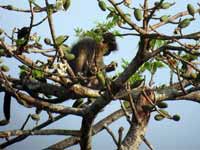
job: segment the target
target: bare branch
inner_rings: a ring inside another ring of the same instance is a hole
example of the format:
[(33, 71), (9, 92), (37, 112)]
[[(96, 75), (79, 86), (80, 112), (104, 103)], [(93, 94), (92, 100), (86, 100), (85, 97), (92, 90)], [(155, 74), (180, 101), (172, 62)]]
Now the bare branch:
[(37, 135), (60, 135), (75, 136), (79, 136), (81, 135), (80, 131), (70, 130), (53, 129), (48, 129), (46, 130), (19, 130), (5, 131), (1, 131), (0, 134), (0, 138), (7, 138), (13, 136), (27, 136), (30, 135), (28, 136), (32, 135), (30, 136)]

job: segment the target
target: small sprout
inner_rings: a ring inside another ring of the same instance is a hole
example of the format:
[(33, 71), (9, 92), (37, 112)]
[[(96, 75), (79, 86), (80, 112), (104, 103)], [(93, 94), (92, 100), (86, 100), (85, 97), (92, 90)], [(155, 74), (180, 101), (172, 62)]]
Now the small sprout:
[(187, 7), (187, 9), (188, 13), (194, 17), (195, 11), (195, 9), (192, 4), (188, 4)]
[(50, 45), (51, 44), (51, 40), (49, 38), (45, 38), (44, 40), (45, 44)]
[(8, 72), (9, 71), (9, 67), (5, 65), (2, 65), (0, 68), (3, 72)]
[(150, 104), (146, 104), (148, 105), (143, 105), (142, 108), (144, 111), (148, 111), (151, 112), (154, 108), (154, 106)]
[(179, 121), (180, 120), (180, 116), (178, 114), (174, 114), (176, 115), (173, 115), (172, 119), (175, 121)]
[(169, 16), (168, 15), (164, 15), (160, 17), (160, 21), (164, 22), (168, 21)]
[(138, 21), (142, 20), (143, 16), (142, 17), (142, 13), (140, 9), (134, 9), (134, 15), (137, 21)]
[(32, 114), (31, 117), (33, 120), (38, 121), (40, 120), (40, 116), (37, 114)]
[(158, 102), (156, 105), (160, 108), (167, 108), (168, 106), (168, 104), (164, 102)]
[(159, 6), (163, 9), (167, 9), (174, 5), (174, 3), (164, 2), (166, 3), (163, 3)]
[(154, 118), (156, 121), (160, 121), (164, 119), (166, 117), (162, 116), (164, 115), (158, 114), (154, 116)]
[(104, 1), (100, 0), (98, 4), (100, 8), (102, 11), (106, 11), (107, 7)]
[(183, 20), (179, 23), (178, 27), (181, 28), (185, 28), (190, 25), (191, 21), (195, 19), (192, 18), (187, 18)]
[(68, 10), (69, 7), (71, 3), (71, 0), (63, 0), (63, 7), (65, 11)]
[(0, 30), (0, 35), (4, 33), (4, 31), (1, 27)]

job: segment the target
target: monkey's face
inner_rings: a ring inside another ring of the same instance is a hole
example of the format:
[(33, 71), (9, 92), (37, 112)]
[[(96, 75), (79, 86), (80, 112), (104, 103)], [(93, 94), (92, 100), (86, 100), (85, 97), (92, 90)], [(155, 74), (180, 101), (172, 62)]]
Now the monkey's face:
[(116, 51), (117, 49), (117, 44), (115, 36), (111, 33), (109, 32), (108, 32), (104, 34), (103, 37), (103, 44), (105, 44), (107, 48), (106, 53), (105, 51), (104, 56), (106, 56), (110, 54), (112, 50), (113, 51)]

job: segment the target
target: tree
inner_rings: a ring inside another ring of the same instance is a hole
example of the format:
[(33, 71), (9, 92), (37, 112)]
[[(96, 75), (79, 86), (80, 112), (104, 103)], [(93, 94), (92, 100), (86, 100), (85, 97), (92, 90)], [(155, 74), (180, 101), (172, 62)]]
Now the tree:
[[(6, 60), (9, 58), (13, 58), (22, 63), (18, 66), (20, 75), (14, 78), (8, 71), (10, 66), (1, 61), (0, 72), (0, 88), (1, 92), (5, 93), (4, 100), (8, 106), (12, 97), (20, 104), (27, 108), (36, 107), (36, 113), (28, 116), (26, 121), (19, 130), (0, 131), (0, 138), (8, 138), (12, 136), (17, 136), (1, 144), (1, 149), (22, 140), (31, 135), (59, 135), (72, 136), (64, 140), (49, 147), (49, 149), (62, 149), (79, 143), (82, 150), (88, 150), (92, 149), (91, 143), (93, 134), (94, 135), (105, 129), (111, 136), (118, 150), (137, 150), (142, 142), (145, 142), (149, 149), (153, 149), (152, 146), (145, 137), (145, 132), (152, 112), (156, 112), (155, 120), (160, 121), (164, 119), (179, 121), (181, 117), (177, 114), (171, 114), (165, 110), (168, 106), (165, 101), (174, 100), (188, 100), (200, 103), (199, 86), (200, 77), (199, 62), (199, 39), (200, 35), (199, 31), (194, 31), (190, 32), (189, 28), (193, 28), (199, 17), (196, 17), (200, 11), (197, 7), (199, 5), (185, 4), (185, 10), (172, 15), (170, 12), (177, 4), (161, 0), (154, 3), (145, 0), (140, 4), (134, 1), (126, 0), (119, 2), (112, 0), (97, 0), (97, 4), (107, 17), (107, 22), (103, 23), (98, 23), (94, 28), (87, 30), (79, 28), (75, 30), (78, 37), (81, 38), (87, 36), (91, 37), (97, 40), (101, 39), (102, 33), (108, 31), (112, 32), (118, 37), (134, 36), (139, 38), (137, 53), (130, 62), (123, 59), (121, 64), (123, 69), (120, 73), (116, 73), (113, 77), (103, 75), (99, 80), (104, 83), (104, 87), (100, 89), (93, 89), (85, 86), (84, 82), (90, 80), (88, 77), (75, 76), (68, 62), (75, 57), (70, 52), (70, 46), (66, 46), (69, 36), (65, 35), (56, 35), (56, 29), (54, 25), (54, 15), (60, 11), (65, 10), (67, 14), (70, 4), (70, 0), (58, 0), (51, 4), (45, 0), (45, 7), (35, 0), (29, 0), (29, 9), (21, 9), (11, 5), (0, 5), (1, 8), (13, 11), (28, 13), (31, 17), (29, 25), (18, 29), (18, 31), (14, 28), (11, 35), (2, 29), (0, 31), (1, 35), (0, 46), (0, 56)], [(82, 117), (82, 121), (80, 130), (53, 129), (41, 129), (67, 116), (68, 115), (73, 115)], [(100, 114), (111, 101), (117, 102), (120, 101), (121, 107), (118, 111), (114, 112), (95, 124), (93, 124), (98, 114)], [(119, 128), (117, 139), (108, 125), (125, 116), (130, 126), (127, 133), (123, 132), (123, 127)], [(25, 130), (26, 124), (30, 117), (37, 122), (40, 118), (39, 111), (47, 111), (49, 118), (44, 123), (37, 125), (31, 130)], [(38, 28), (43, 22), (48, 22), (48, 27), (50, 30), (51, 39), (43, 37), (44, 43), (39, 35), (32, 32), (34, 28)], [(165, 82), (161, 85), (156, 84), (154, 77), (158, 70), (164, 68), (169, 72), (169, 81)], [(1, 125), (5, 125), (9, 123), (9, 117), (10, 110), (6, 110), (5, 115), (6, 119), (1, 121)], [(35, 21), (35, 14), (46, 12), (46, 16), (38, 22)], [(66, 106), (59, 103), (65, 101), (75, 101), (74, 106)], [(41, 61), (38, 54), (42, 54), (45, 58)], [(161, 30), (168, 27), (169, 29), (167, 33)], [(55, 117), (53, 113), (59, 114)]]

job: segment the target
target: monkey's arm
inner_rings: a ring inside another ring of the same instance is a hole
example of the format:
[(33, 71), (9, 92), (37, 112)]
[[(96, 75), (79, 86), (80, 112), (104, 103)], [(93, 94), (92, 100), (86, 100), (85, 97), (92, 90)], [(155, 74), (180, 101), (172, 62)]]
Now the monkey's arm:
[(105, 66), (105, 71), (108, 72), (114, 71), (117, 67), (117, 63), (113, 61), (110, 63), (110, 64)]

